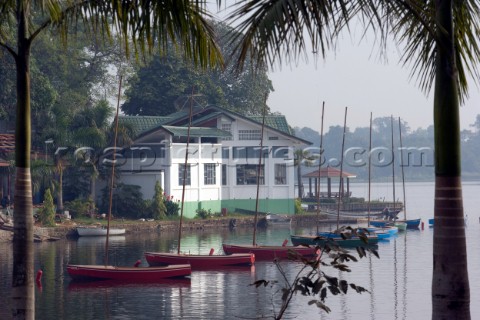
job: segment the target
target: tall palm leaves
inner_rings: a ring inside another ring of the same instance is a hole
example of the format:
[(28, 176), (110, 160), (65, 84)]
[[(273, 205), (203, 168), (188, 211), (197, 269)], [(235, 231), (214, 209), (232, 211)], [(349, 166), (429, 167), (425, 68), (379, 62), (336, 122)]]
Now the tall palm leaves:
[[(205, 1), (172, 0), (158, 1), (129, 0), (125, 1), (103, 0), (5, 0), (0, 3), (0, 48), (12, 55), (16, 65), (17, 104), (16, 111), (16, 168), (14, 232), (14, 263), (12, 285), (12, 313), (15, 318), (34, 319), (33, 260), (33, 236), (32, 197), (30, 167), (31, 136), (30, 75), (30, 54), (32, 43), (38, 34), (51, 27), (62, 35), (66, 42), (68, 33), (75, 24), (82, 23), (92, 36), (110, 36), (112, 24), (119, 35), (123, 35), (127, 54), (130, 52), (127, 37), (131, 37), (136, 51), (151, 49), (156, 42), (160, 43), (159, 49), (164, 50), (169, 39), (180, 45), (185, 56), (191, 58), (202, 66), (222, 62), (221, 55), (215, 40), (214, 33), (205, 16)], [(13, 28), (17, 31), (13, 37), (10, 32), (4, 32)]]
[(308, 34), (313, 49), (323, 54), (331, 46), (342, 29), (349, 26), (350, 20), (357, 15), (364, 24), (366, 30), (370, 28), (379, 34), (383, 45), (389, 35), (404, 45), (405, 51), (402, 57), (404, 63), (412, 63), (412, 75), (417, 75), (421, 89), (428, 92), (434, 83), (435, 172), (435, 227), (433, 256), (434, 260), (432, 290), (432, 319), (470, 319), (469, 305), (470, 301), (461, 185), (459, 104), (466, 95), (468, 87), (467, 74), (473, 75), (474, 81), (478, 81), (478, 65), (480, 54), (478, 43), (480, 11), (478, 1), (472, 0), (459, 1), (449, 0), (392, 0), (376, 1), (362, 0), (352, 1), (280, 0), (254, 0), (240, 2), (230, 19), (235, 20), (239, 18), (238, 29), (244, 33), (237, 49), (240, 53), (240, 67), (249, 55), (256, 61), (272, 64), (283, 56), (294, 57), (306, 51), (304, 31)]

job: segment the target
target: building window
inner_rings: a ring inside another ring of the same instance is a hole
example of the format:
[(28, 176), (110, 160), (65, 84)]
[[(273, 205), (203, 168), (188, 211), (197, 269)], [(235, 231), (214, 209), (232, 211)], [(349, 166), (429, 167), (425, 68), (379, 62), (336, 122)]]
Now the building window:
[(272, 148), (272, 156), (273, 158), (277, 158), (288, 159), (289, 157), (289, 147), (283, 146), (275, 146), (273, 147)]
[[(184, 178), (184, 173), (185, 165), (183, 164), (179, 164), (179, 171), (178, 169), (179, 175), (179, 179), (178, 179), (180, 187), (181, 186), (183, 186)], [(186, 173), (185, 185), (191, 185), (191, 165), (187, 163), (186, 170), (187, 168)]]
[[(258, 159), (260, 155), (260, 147), (233, 147), (233, 159), (242, 159), (246, 160), (251, 159)], [(264, 159), (268, 158), (269, 147), (263, 147), (262, 159)]]
[(286, 164), (275, 164), (275, 184), (278, 185), (286, 185), (287, 183), (287, 178), (286, 180), (287, 173)]
[(260, 140), (261, 138), (261, 130), (239, 130), (238, 135), (239, 133), (239, 140)]
[[(232, 133), (231, 126), (233, 125), (230, 123), (222, 123), (221, 126), (221, 130), (231, 133)], [(226, 140), (232, 140), (232, 137), (224, 137), (221, 139)]]
[(222, 159), (226, 159), (227, 160), (229, 159), (230, 151), (230, 147), (222, 147)]
[(215, 185), (216, 183), (216, 164), (214, 163), (208, 163), (204, 164), (204, 184), (207, 185)]
[(226, 164), (222, 164), (222, 185), (227, 185), (227, 166)]
[[(237, 165), (236, 167), (237, 179), (237, 185), (256, 185), (257, 183), (257, 173), (258, 165), (250, 165), (246, 164), (248, 165)], [(260, 168), (259, 180), (259, 184), (263, 185), (264, 183), (264, 165), (261, 165)]]

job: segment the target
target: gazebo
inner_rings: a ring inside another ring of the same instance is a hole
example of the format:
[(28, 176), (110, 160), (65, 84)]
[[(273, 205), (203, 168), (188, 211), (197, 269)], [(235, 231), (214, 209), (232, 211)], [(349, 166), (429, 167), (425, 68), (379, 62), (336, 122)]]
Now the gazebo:
[[(342, 198), (351, 196), (351, 193), (349, 189), (349, 179), (357, 177), (354, 174), (343, 171), (340, 178), (340, 170), (336, 168), (332, 167), (324, 167), (320, 169), (320, 176), (318, 169), (302, 176), (304, 178), (309, 178), (309, 187), (308, 198), (318, 197), (319, 187), (321, 178), (327, 178), (327, 192), (320, 192), (320, 198), (339, 198), (339, 192), (332, 192), (331, 183), (332, 178), (339, 178), (339, 182), (341, 185), (341, 190)], [(314, 182), (314, 188), (312, 191), (312, 179)], [(346, 193), (344, 187), (345, 185), (344, 180), (346, 180)]]

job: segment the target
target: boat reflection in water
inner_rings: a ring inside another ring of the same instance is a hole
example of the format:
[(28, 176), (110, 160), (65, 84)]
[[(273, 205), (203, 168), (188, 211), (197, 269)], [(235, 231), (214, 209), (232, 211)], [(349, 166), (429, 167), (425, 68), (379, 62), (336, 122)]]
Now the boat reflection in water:
[(121, 281), (111, 280), (89, 281), (70, 281), (68, 288), (68, 292), (83, 291), (87, 292), (90, 291), (97, 293), (99, 289), (107, 288), (132, 288), (136, 289), (151, 288), (188, 288), (191, 286), (191, 278), (177, 278), (175, 279), (162, 279), (155, 281), (127, 281), (123, 280)]

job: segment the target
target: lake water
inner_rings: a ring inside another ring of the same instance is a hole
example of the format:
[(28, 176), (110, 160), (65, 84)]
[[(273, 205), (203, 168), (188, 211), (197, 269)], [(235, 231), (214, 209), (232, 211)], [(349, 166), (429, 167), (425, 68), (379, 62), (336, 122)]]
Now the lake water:
[[(257, 288), (248, 285), (260, 279), (281, 281), (280, 272), (272, 262), (257, 262), (254, 267), (244, 267), (226, 270), (193, 272), (190, 280), (177, 280), (158, 283), (121, 285), (109, 283), (78, 284), (71, 281), (65, 269), (67, 263), (86, 264), (103, 264), (104, 239), (79, 238), (78, 240), (63, 240), (56, 242), (35, 244), (35, 269), (43, 269), (42, 289), (36, 288), (36, 319), (232, 319), (270, 317), (280, 295), (270, 288)], [(428, 218), (433, 217), (433, 183), (407, 183), (407, 210), (409, 218), (421, 217), (425, 224), (425, 230), (410, 230), (380, 244), (378, 248), (380, 259), (370, 255), (350, 265), (352, 273), (340, 273), (333, 270), (324, 270), (329, 274), (367, 288), (371, 293), (358, 294), (350, 291), (347, 295), (328, 296), (326, 303), (333, 311), (328, 314), (306, 303), (312, 298), (296, 295), (284, 319), (353, 319), (357, 320), (412, 319), (431, 319), (431, 285), (433, 229), (428, 228)], [(472, 319), (480, 319), (480, 307), (475, 302), (480, 300), (480, 262), (479, 234), (480, 182), (469, 182), (464, 184), (464, 205), (467, 216), (467, 237)], [(143, 251), (174, 251), (176, 247), (176, 233), (151, 233), (111, 238), (110, 263), (120, 265), (133, 265), (137, 259), (142, 259), (142, 265), (147, 265), (143, 256)], [(239, 229), (232, 232), (227, 230), (190, 232), (182, 237), (182, 251), (208, 253), (211, 247), (221, 251), (221, 243), (251, 243), (251, 230)], [(10, 319), (9, 302), (13, 258), (11, 244), (0, 244), (0, 319)], [(291, 230), (287, 227), (278, 227), (259, 232), (256, 242), (266, 244), (280, 244), (291, 233), (312, 233), (316, 227)], [(385, 197), (387, 201), (392, 199), (392, 188), (387, 183), (372, 184), (372, 199)], [(352, 183), (351, 190), (354, 196), (367, 196), (367, 185)], [(299, 264), (286, 262), (281, 264), (288, 276), (292, 277), (299, 269)], [(397, 188), (397, 197), (403, 200), (401, 184)]]

